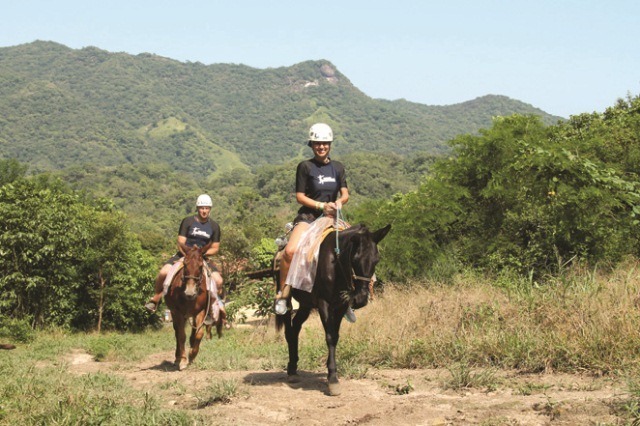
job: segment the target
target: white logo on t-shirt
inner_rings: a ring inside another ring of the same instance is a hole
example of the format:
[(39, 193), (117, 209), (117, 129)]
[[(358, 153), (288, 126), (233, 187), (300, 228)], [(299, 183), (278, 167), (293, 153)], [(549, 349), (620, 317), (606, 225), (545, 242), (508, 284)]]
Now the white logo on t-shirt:
[(319, 184), (324, 184), (325, 182), (332, 183), (336, 182), (336, 179), (332, 177), (326, 177), (323, 175), (319, 175), (318, 178)]
[(210, 236), (206, 231), (204, 231), (197, 227), (194, 227), (192, 230), (192, 236), (203, 236), (207, 238), (211, 237)]

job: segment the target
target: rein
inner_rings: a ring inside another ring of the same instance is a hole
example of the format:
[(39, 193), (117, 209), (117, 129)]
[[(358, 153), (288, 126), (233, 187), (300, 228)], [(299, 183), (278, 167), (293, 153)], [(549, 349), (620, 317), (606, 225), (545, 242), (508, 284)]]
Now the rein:
[(336, 245), (335, 252), (337, 257), (339, 258), (340, 254), (339, 241), (339, 223), (341, 219), (344, 223), (344, 219), (342, 216), (341, 209), (337, 209), (334, 221), (334, 225), (336, 236)]
[[(336, 254), (336, 256), (340, 269), (345, 277), (349, 277), (344, 270), (342, 263), (340, 261), (340, 256), (341, 252), (339, 246), (339, 222), (347, 223), (344, 220), (342, 216), (341, 209), (337, 209), (334, 224), (336, 239), (336, 246), (334, 250)], [(358, 276), (351, 265), (351, 276), (352, 280), (356, 280), (365, 281), (368, 283), (371, 281), (372, 277)]]

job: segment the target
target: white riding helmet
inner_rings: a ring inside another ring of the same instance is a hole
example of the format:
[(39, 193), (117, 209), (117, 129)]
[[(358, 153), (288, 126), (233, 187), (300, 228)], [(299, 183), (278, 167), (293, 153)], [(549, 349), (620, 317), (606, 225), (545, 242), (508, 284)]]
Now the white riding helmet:
[(330, 126), (324, 123), (317, 123), (310, 127), (309, 136), (309, 142), (333, 142), (333, 134), (332, 130)]
[(199, 195), (196, 202), (196, 206), (199, 207), (204, 207), (202, 206), (208, 207), (212, 207), (212, 200), (209, 195), (205, 194), (200, 194), (202, 195)]

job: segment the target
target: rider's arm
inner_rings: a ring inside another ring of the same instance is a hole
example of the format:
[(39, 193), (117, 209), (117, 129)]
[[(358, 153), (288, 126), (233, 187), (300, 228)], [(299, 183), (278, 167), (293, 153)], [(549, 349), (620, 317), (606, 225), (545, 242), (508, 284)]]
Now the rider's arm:
[(349, 192), (347, 187), (342, 187), (340, 190), (340, 195), (336, 201), (336, 204), (337, 208), (342, 208), (342, 206), (348, 202), (349, 198)]
[(340, 189), (339, 190), (339, 194), (335, 202), (332, 206), (337, 209), (341, 209), (343, 205), (347, 203), (349, 199), (349, 194), (344, 167), (341, 163), (336, 162), (335, 166), (338, 172)]
[(326, 216), (333, 216), (336, 211), (336, 204), (332, 202), (327, 203), (323, 202), (319, 202), (307, 196), (301, 192), (296, 192), (296, 199), (298, 203), (304, 206), (314, 210), (323, 212)]
[(316, 206), (317, 201), (309, 197), (303, 192), (296, 192), (296, 198), (297, 202), (303, 206), (307, 207), (311, 209), (317, 209)]
[(215, 242), (214, 244), (213, 242), (205, 254), (207, 256), (212, 256), (218, 253), (220, 244), (219, 242)]
[(348, 202), (349, 198), (349, 192), (347, 187), (342, 187), (340, 190), (340, 194), (336, 200), (335, 202), (329, 203), (325, 206), (325, 211), (329, 206), (329, 210), (332, 211), (332, 209), (342, 209), (342, 206)]
[(186, 255), (187, 250), (188, 252), (188, 246), (187, 248), (186, 243), (187, 239), (186, 236), (179, 235), (177, 239), (178, 247), (179, 251), (184, 255)]

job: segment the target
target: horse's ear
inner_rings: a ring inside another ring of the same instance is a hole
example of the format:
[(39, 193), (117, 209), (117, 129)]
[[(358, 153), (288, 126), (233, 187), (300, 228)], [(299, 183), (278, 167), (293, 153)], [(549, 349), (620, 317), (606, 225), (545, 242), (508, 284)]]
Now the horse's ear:
[(391, 228), (391, 223), (386, 226), (376, 231), (372, 234), (372, 238), (373, 240), (376, 244), (380, 242), (387, 234)]

